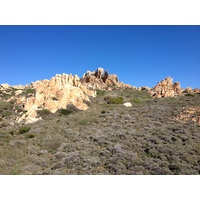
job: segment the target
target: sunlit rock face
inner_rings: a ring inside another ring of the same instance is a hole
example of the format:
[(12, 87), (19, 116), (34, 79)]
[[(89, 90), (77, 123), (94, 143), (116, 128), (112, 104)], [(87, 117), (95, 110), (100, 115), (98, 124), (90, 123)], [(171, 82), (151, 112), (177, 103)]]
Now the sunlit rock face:
[(82, 84), (86, 86), (87, 88), (98, 89), (102, 89), (111, 90), (117, 87), (120, 88), (124, 87), (125, 88), (130, 88), (132, 87), (128, 84), (125, 84), (121, 82), (119, 82), (118, 76), (115, 74), (109, 74), (109, 73), (106, 69), (106, 72), (103, 68), (99, 68), (95, 71), (91, 72), (92, 71), (87, 71), (83, 76), (81, 80)]
[(158, 84), (149, 91), (152, 97), (159, 98), (169, 97), (173, 97), (182, 93), (183, 91), (180, 86), (180, 83), (178, 82), (173, 83), (173, 79), (169, 77), (166, 78), (158, 83)]
[(84, 110), (88, 109), (88, 105), (83, 102), (87, 101), (91, 101), (90, 100), (89, 96), (94, 97), (96, 96), (96, 92), (89, 89), (80, 82), (80, 78), (76, 75), (74, 76), (66, 74), (59, 75), (59, 74), (49, 80), (37, 81), (30, 86), (36, 90), (34, 96), (18, 99), (17, 102), (18, 104), (22, 103), (24, 104), (24, 108), (28, 112), (22, 116), (18, 121), (19, 122), (24, 119), (29, 123), (37, 121), (37, 109), (47, 109), (54, 113), (61, 108), (66, 108), (68, 104), (72, 104), (80, 110)]

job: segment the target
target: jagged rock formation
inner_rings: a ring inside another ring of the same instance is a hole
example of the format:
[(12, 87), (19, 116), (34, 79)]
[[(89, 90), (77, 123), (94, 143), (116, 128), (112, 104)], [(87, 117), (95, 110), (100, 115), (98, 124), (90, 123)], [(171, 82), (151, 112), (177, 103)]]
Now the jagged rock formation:
[(186, 93), (194, 94), (195, 93), (193, 89), (191, 87), (187, 87), (184, 91)]
[(200, 93), (200, 89), (197, 88), (193, 89), (190, 87), (188, 87), (182, 92), (187, 93), (195, 95), (193, 94), (199, 94)]
[[(20, 123), (23, 119), (28, 123), (32, 123), (42, 118), (37, 118), (37, 110), (47, 109), (54, 113), (61, 108), (67, 108), (67, 106), (72, 105), (80, 110), (85, 110), (89, 108), (87, 102), (89, 102), (91, 97), (96, 97), (96, 89), (108, 90), (109, 91), (115, 90), (118, 88), (128, 88), (135, 89), (135, 87), (119, 82), (118, 76), (115, 74), (110, 74), (102, 68), (98, 68), (97, 70), (92, 72), (88, 70), (81, 79), (77, 75), (67, 74), (57, 75), (49, 80), (39, 80), (28, 85), (22, 86), (21, 85), (15, 86), (11, 86), (7, 84), (0, 84), (0, 93), (2, 97), (7, 96), (3, 101), (7, 102), (14, 101), (20, 109), (22, 109), (21, 113), (16, 111), (17, 115), (16, 121)], [(180, 87), (180, 83), (177, 82), (173, 83), (173, 78), (168, 77), (163, 80), (159, 82), (156, 86), (151, 89), (146, 86), (138, 88), (138, 90), (145, 90), (149, 92), (151, 96), (156, 98), (173, 97), (177, 95), (184, 95), (184, 93), (189, 93), (191, 94), (200, 93), (200, 89), (197, 88), (193, 90), (192, 88), (187, 88), (183, 91)], [(129, 107), (133, 106), (129, 103), (125, 103), (124, 106)], [(23, 113), (25, 109), (26, 113)]]
[(119, 82), (119, 80), (116, 74), (109, 74), (107, 70), (105, 72), (103, 68), (99, 68), (95, 71), (91, 72), (92, 71), (86, 71), (88, 72), (84, 74), (81, 80), (82, 84), (86, 86), (88, 87), (86, 88), (97, 89), (103, 89), (112, 90), (112, 87), (127, 87), (131, 88), (131, 86), (129, 84), (125, 84), (121, 82)]
[[(30, 88), (35, 89), (35, 94), (31, 96), (27, 97), (22, 96), (17, 100), (16, 104), (22, 104), (27, 113), (17, 119), (18, 123), (19, 122), (25, 119), (27, 124), (28, 123), (34, 122), (38, 120), (36, 111), (42, 109), (47, 109), (54, 113), (61, 108), (65, 108), (71, 104), (80, 110), (84, 110), (88, 109), (88, 105), (84, 102), (90, 101), (89, 96), (95, 97), (96, 93), (95, 89), (105, 89), (112, 90), (111, 88), (115, 89), (117, 87), (131, 87), (130, 85), (119, 82), (117, 75), (113, 74), (109, 75), (108, 71), (104, 72), (104, 68), (99, 68), (93, 72), (88, 71), (85, 75), (84, 73), (82, 80), (77, 75), (73, 76), (72, 74), (68, 75), (68, 74), (57, 75), (50, 80), (42, 80), (31, 83)], [(17, 92), (16, 95), (20, 95), (20, 92)]]
[(88, 89), (80, 83), (80, 78), (76, 75), (74, 76), (66, 74), (57, 75), (50, 80), (37, 81), (30, 86), (35, 89), (35, 95), (27, 98), (23, 97), (17, 100), (17, 104), (23, 104), (24, 109), (28, 112), (21, 117), (16, 120), (19, 122), (26, 118), (26, 122), (29, 123), (34, 122), (38, 120), (36, 117), (37, 115), (36, 111), (39, 109), (47, 109), (54, 113), (61, 108), (66, 108), (67, 105), (72, 104), (76, 107), (81, 110), (85, 110), (89, 107), (83, 102), (90, 101), (89, 96), (96, 97), (96, 92)]
[(173, 85), (173, 79), (169, 77), (166, 78), (158, 83), (158, 84), (149, 91), (152, 97), (159, 98), (169, 97), (173, 97), (177, 95), (180, 95), (183, 91), (180, 86), (180, 83), (179, 82), (175, 82)]

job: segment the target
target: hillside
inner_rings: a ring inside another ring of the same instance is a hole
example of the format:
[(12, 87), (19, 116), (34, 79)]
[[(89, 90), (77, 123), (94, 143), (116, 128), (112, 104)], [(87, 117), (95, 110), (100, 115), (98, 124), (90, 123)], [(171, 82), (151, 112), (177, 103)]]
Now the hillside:
[[(64, 82), (62, 77), (51, 79), (63, 81), (51, 81), (54, 87), (50, 87), (50, 81), (46, 81), (44, 90), (44, 81), (35, 82), (25, 87), (13, 87), (2, 85), (0, 92), (0, 174), (56, 174), (60, 175), (67, 174), (128, 174), (132, 175), (143, 174), (166, 174), (170, 175), (177, 174), (200, 174), (200, 95), (199, 90), (181, 89), (177, 83), (173, 84), (169, 77), (151, 89), (144, 87), (136, 88), (119, 82), (117, 76), (100, 73), (98, 69), (95, 73), (86, 73), (82, 79), (77, 78), (68, 79)], [(34, 113), (34, 120), (30, 123), (31, 112)], [(66, 97), (68, 90), (71, 94)], [(126, 106), (122, 104), (131, 103)], [(69, 80), (73, 81), (69, 85)], [(72, 95), (75, 89), (76, 93)]]

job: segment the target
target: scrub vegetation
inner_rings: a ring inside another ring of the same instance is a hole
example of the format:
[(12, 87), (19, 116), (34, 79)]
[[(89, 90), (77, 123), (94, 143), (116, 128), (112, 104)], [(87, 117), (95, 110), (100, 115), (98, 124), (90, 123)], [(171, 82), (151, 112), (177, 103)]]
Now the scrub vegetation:
[[(147, 91), (138, 91), (130, 89), (120, 89), (111, 91), (103, 91), (99, 90), (96, 98), (91, 98), (90, 106), (88, 110), (84, 111), (76, 110), (73, 107), (59, 110), (53, 114), (48, 110), (42, 110), (38, 111), (38, 115), (44, 119), (32, 124), (15, 123), (11, 125), (11, 118), (17, 117), (17, 113), (22, 111), (11, 101), (5, 102), (11, 95), (0, 94), (0, 174), (32, 174), (43, 175), (85, 174), (140, 175), (200, 175), (200, 125), (192, 119), (200, 113), (193, 113), (187, 121), (175, 120), (180, 115), (185, 107), (200, 107), (200, 94), (180, 96), (174, 98), (154, 99), (150, 97)], [(132, 103), (132, 107), (128, 108), (123, 105), (124, 101)], [(25, 93), (31, 93), (35, 91), (26, 90)]]

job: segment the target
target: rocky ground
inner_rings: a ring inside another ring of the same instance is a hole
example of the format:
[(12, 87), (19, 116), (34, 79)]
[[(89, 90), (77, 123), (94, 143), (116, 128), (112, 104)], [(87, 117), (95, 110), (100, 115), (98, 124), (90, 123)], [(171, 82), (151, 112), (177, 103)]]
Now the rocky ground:
[[(139, 91), (132, 88), (121, 88), (109, 90), (97, 90), (97, 97), (90, 97), (90, 101), (85, 101), (89, 109), (82, 111), (72, 105), (68, 105), (66, 109), (58, 109), (56, 113), (52, 113), (47, 109), (40, 109), (37, 113), (37, 117), (43, 119), (31, 124), (25, 124), (25, 121), (16, 122), (16, 119), (24, 115), (27, 111), (22, 107), (16, 103), (16, 92), (21, 94), (17, 94), (17, 98), (24, 96), (32, 98), (36, 90), (24, 88), (20, 89), (10, 88), (0, 91), (0, 174), (113, 174), (129, 174), (133, 175), (142, 174), (166, 174), (170, 175), (177, 174), (200, 174), (200, 124), (199, 120), (200, 114), (200, 93), (193, 94), (187, 93), (173, 97), (157, 98), (152, 98), (147, 90), (143, 90)], [(124, 107), (123, 102), (130, 102), (133, 107)]]

